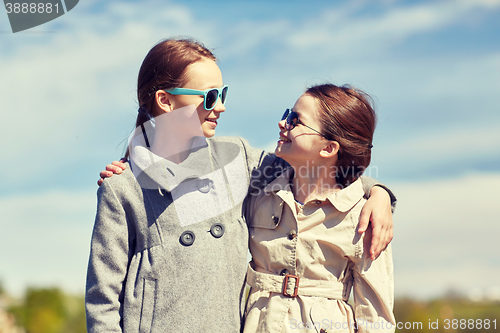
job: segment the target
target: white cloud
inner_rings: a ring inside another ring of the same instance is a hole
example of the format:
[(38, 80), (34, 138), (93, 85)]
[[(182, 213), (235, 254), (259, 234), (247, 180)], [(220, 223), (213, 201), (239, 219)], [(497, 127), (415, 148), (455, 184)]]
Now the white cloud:
[(484, 290), (495, 287), (496, 281), (490, 277), (500, 275), (500, 264), (497, 260), (500, 246), (495, 237), (500, 231), (496, 210), (498, 188), (500, 188), (500, 174), (475, 174), (448, 180), (417, 183), (388, 184), (398, 197), (398, 206), (394, 215), (395, 227), (395, 237), (393, 243), (393, 250), (396, 276), (395, 281), (397, 294), (419, 297), (439, 296), (452, 287), (466, 294), (475, 287)]
[(389, 51), (391, 46), (404, 39), (413, 35), (437, 29), (465, 19), (471, 10), (480, 10), (487, 11), (500, 6), (500, 1), (484, 1), (464, 0), (450, 2), (444, 1), (404, 7), (393, 7), (381, 15), (356, 17), (356, 7), (349, 3), (342, 7), (333, 8), (326, 11), (319, 17), (311, 18), (300, 24), (287, 36), (288, 44), (293, 48), (309, 51), (312, 47), (327, 51), (331, 54), (356, 54), (360, 52), (365, 56), (367, 50), (372, 55), (381, 50), (385, 52)]
[(381, 148), (374, 151), (374, 163), (378, 164), (391, 165), (409, 169), (427, 167), (431, 167), (445, 163), (455, 169), (459, 170), (464, 167), (466, 168), (478, 161), (479, 158), (490, 158), (495, 155), (491, 153), (500, 151), (500, 135), (498, 131), (498, 125), (494, 123), (489, 126), (476, 126), (472, 125), (468, 127), (459, 126), (443, 128), (441, 132), (420, 130), (413, 133), (404, 138), (400, 137), (390, 142), (385, 142)]
[(20, 295), (26, 286), (38, 285), (60, 286), (69, 291), (81, 293), (84, 289), (87, 263), (90, 246), (90, 240), (96, 207), (96, 192), (52, 191), (43, 193), (10, 197), (0, 199), (0, 211), (2, 212), (0, 240), (1, 247), (0, 256), (0, 277), (8, 291)]
[(293, 30), (291, 21), (280, 19), (271, 21), (265, 22), (257, 22), (246, 20), (244, 20), (240, 23), (223, 32), (222, 38), (219, 38), (219, 42), (223, 43), (222, 39), (230, 41), (229, 46), (231, 47), (223, 49), (223, 55), (226, 57), (238, 57), (243, 56), (248, 53), (252, 53), (264, 44), (269, 43), (277, 43), (279, 44), (284, 35), (288, 34), (290, 30)]
[[(128, 135), (127, 131), (133, 127), (136, 115), (136, 83), (138, 71), (144, 57), (151, 47), (160, 40), (173, 35), (190, 34), (197, 36), (211, 35), (210, 23), (197, 25), (191, 11), (185, 7), (171, 4), (163, 6), (151, 2), (133, 3), (112, 2), (103, 4), (103, 11), (95, 12), (85, 4), (77, 7), (63, 18), (42, 29), (50, 30), (52, 26), (63, 25), (56, 33), (37, 35), (35, 42), (30, 42), (34, 35), (24, 34), (8, 37), (12, 46), (7, 53), (0, 53), (0, 68), (2, 75), (0, 82), (0, 118), (2, 125), (0, 140), (3, 144), (0, 162), (5, 166), (3, 174), (24, 174), (26, 179), (38, 178), (52, 169), (56, 163), (63, 164), (85, 154), (94, 154), (96, 142), (100, 141), (101, 151), (108, 149), (113, 152), (117, 144)], [(37, 169), (29, 166), (28, 160), (38, 160)]]

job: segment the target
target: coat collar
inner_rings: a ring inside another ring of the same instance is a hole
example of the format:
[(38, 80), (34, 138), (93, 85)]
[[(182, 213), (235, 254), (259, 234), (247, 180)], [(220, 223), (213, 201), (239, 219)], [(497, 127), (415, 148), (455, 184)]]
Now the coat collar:
[[(212, 158), (208, 141), (203, 137), (195, 137), (192, 143), (189, 155), (186, 160), (179, 164), (172, 162), (153, 153), (139, 142), (135, 146), (133, 144), (131, 158), (132, 170), (137, 179), (147, 179), (148, 181), (144, 182), (146, 188), (150, 188), (152, 184), (157, 184), (161, 188), (170, 191), (182, 182), (191, 178), (199, 178), (205, 176), (213, 171)], [(205, 161), (208, 163), (200, 163), (200, 161)]]
[(346, 212), (356, 205), (359, 201), (363, 198), (364, 194), (362, 183), (360, 178), (359, 178), (348, 186), (339, 191), (330, 194), (327, 198), (334, 207), (341, 212)]
[[(333, 193), (327, 196), (326, 200), (328, 200), (339, 212), (347, 212), (363, 198), (364, 194), (362, 183), (360, 178), (359, 178), (348, 186), (339, 191)], [(294, 171), (291, 167), (287, 169), (279, 176), (264, 188), (265, 193), (269, 193), (273, 192), (283, 198), (288, 198), (289, 194), (285, 196), (281, 191), (292, 192), (291, 183), (294, 175)]]

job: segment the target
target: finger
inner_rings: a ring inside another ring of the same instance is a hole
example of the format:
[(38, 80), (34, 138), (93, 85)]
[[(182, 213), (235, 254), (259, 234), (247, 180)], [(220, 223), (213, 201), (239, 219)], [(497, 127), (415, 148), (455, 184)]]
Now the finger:
[[(106, 170), (109, 171), (110, 171), (115, 174), (121, 174), (123, 170), (123, 169), (113, 164), (109, 164), (106, 166)], [(112, 163), (118, 163), (116, 161)]]
[(360, 215), (360, 219), (358, 228), (358, 232), (360, 233), (364, 233), (367, 229), (369, 224), (370, 218), (370, 212), (367, 210), (363, 208), (361, 213)]
[(121, 161), (114, 161), (112, 164), (116, 166), (122, 170), (122, 171), (126, 169), (126, 165), (120, 160)]
[(109, 171), (101, 171), (100, 173), (100, 177), (102, 178), (106, 178), (111, 177), (113, 173)]
[(391, 228), (387, 233), (386, 235), (385, 246), (384, 245), (382, 249), (381, 247), (381, 252), (385, 250), (386, 250), (387, 247), (392, 240), (393, 238), (393, 231)]
[(370, 255), (372, 260), (375, 260), (380, 255), (381, 251), (381, 244), (384, 236), (382, 228), (378, 227), (374, 228), (371, 229), (373, 230), (372, 237), (372, 241), (370, 249)]
[(102, 183), (104, 179), (102, 178), (100, 179), (99, 179), (97, 183), (99, 187), (100, 186), (101, 186)]

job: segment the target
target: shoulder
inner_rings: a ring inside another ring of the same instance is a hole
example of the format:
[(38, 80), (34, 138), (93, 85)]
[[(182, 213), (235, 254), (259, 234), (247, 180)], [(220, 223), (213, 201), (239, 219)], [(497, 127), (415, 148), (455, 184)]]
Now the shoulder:
[(102, 195), (106, 193), (112, 193), (118, 197), (126, 196), (134, 193), (140, 191), (140, 187), (131, 169), (131, 165), (127, 161), (126, 164), (127, 168), (120, 174), (114, 174), (110, 178), (105, 178), (98, 191), (98, 195)]
[(250, 148), (254, 148), (252, 147), (251, 147), (247, 140), (241, 137), (231, 136), (221, 136), (217, 137), (213, 137), (206, 140), (214, 145), (229, 143), (235, 144), (241, 147)]
[(241, 137), (225, 136), (220, 137), (214, 137), (207, 140), (214, 149), (218, 155), (233, 155), (236, 151), (237, 154), (242, 153), (244, 158), (249, 164), (253, 166), (259, 162), (265, 155), (264, 151), (261, 149), (255, 148), (250, 145), (247, 140)]

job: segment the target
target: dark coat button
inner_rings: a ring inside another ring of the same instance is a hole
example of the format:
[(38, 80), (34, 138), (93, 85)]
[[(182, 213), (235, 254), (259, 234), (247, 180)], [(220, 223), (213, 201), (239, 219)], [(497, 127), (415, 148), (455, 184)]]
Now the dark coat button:
[(291, 240), (293, 240), (296, 236), (297, 234), (295, 230), (292, 230), (288, 235), (288, 239)]
[(222, 236), (224, 233), (224, 227), (222, 224), (218, 223), (217, 223), (213, 225), (212, 226), (210, 230), (210, 234), (211, 233), (213, 237), (218, 238), (222, 237)]
[(181, 244), (185, 246), (189, 246), (193, 244), (195, 240), (195, 236), (193, 232), (189, 231), (184, 231), (181, 235), (179, 240)]
[(274, 224), (278, 224), (279, 220), (279, 217), (278, 217), (274, 215), (273, 214), (272, 219), (274, 223)]
[(281, 276), (284, 276), (290, 273), (289, 272), (287, 269), (283, 269), (280, 273)]

